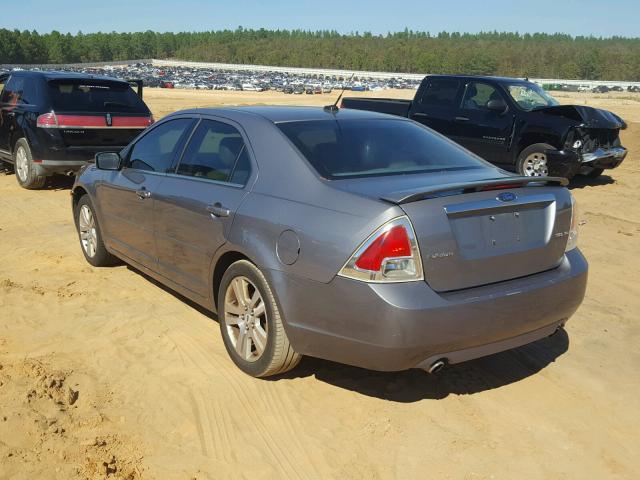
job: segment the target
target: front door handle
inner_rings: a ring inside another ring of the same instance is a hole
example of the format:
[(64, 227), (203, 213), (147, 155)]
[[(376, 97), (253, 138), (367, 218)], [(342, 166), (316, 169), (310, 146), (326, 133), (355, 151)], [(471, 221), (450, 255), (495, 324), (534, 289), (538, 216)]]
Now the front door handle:
[(209, 205), (205, 208), (212, 216), (219, 217), (228, 217), (231, 213), (229, 209), (223, 206), (220, 202), (216, 202), (215, 204)]
[(136, 191), (136, 194), (140, 200), (143, 200), (151, 197), (151, 195), (152, 195), (150, 191), (143, 187), (143, 188)]
[(458, 116), (459, 117), (455, 117), (454, 120), (456, 122), (468, 122), (469, 120), (469, 118), (468, 117), (464, 117)]
[(420, 112), (416, 112), (418, 113), (414, 113), (413, 116), (414, 117), (428, 118), (429, 116), (428, 114)]

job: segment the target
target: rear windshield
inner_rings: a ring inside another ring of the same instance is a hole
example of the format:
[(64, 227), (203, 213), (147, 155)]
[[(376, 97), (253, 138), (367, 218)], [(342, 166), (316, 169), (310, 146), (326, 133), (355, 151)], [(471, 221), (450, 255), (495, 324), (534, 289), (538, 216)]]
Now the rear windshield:
[(148, 113), (148, 109), (144, 103), (128, 84), (116, 82), (99, 82), (88, 80), (57, 80), (48, 82), (51, 99), (55, 111), (90, 112), (142, 113)]
[(389, 119), (372, 119), (368, 120), (330, 120), (289, 122), (276, 124), (298, 149), (322, 177), (333, 179), (420, 173), (461, 169), (480, 168), (486, 165), (483, 161), (440, 135), (412, 122)]

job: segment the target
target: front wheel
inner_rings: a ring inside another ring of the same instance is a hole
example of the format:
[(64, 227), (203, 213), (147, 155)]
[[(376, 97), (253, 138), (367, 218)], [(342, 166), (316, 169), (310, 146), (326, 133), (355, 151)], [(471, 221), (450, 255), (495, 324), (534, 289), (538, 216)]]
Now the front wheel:
[(16, 178), (20, 186), (26, 189), (40, 189), (45, 185), (46, 177), (42, 175), (38, 175), (34, 166), (30, 146), (25, 138), (21, 138), (16, 143), (14, 150), (14, 162)]
[(551, 145), (540, 143), (531, 145), (523, 150), (518, 157), (516, 168), (518, 173), (523, 176), (540, 177), (545, 177), (549, 175), (548, 162), (546, 151), (555, 149)]
[(295, 352), (286, 334), (277, 304), (267, 280), (259, 269), (249, 261), (241, 260), (232, 264), (223, 276), (218, 294), (218, 315), (221, 332), (226, 349), (233, 362), (244, 372), (255, 377), (265, 377), (286, 372), (294, 368), (300, 361), (301, 355)]

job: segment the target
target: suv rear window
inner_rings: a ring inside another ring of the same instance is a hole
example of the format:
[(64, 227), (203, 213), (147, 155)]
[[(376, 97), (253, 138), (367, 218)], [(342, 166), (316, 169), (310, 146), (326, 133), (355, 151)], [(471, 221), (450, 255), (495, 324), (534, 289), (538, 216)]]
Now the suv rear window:
[(329, 120), (285, 122), (276, 125), (297, 148), (321, 176), (330, 179), (334, 179), (419, 173), (484, 167), (484, 162), (444, 137), (412, 122), (392, 119), (373, 119), (369, 120)]
[(125, 83), (97, 81), (89, 79), (83, 80), (57, 80), (48, 82), (50, 96), (54, 110), (59, 111), (88, 112), (142, 113), (148, 114), (148, 109), (142, 100), (133, 90), (130, 85)]

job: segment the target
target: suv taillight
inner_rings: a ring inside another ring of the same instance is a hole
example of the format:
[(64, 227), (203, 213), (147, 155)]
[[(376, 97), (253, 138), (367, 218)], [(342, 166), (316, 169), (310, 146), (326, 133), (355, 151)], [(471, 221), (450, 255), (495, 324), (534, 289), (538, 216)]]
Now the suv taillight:
[(48, 112), (50, 113), (43, 114), (37, 117), (37, 127), (42, 128), (58, 128), (58, 122), (56, 114), (53, 112)]
[(339, 276), (376, 283), (417, 281), (423, 280), (422, 264), (419, 249), (413, 228), (408, 218), (404, 216), (390, 221), (379, 228), (357, 248), (355, 252), (339, 272)]

